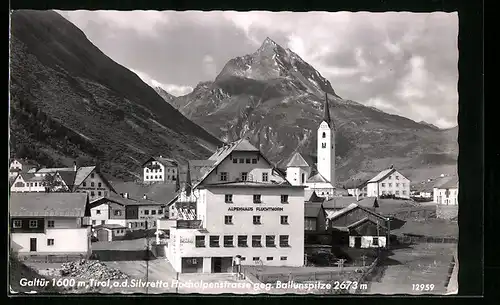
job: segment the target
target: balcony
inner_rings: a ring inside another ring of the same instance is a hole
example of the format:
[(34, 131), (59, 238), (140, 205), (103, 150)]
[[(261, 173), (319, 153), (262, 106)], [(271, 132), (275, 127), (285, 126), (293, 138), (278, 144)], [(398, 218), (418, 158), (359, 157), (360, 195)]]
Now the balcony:
[(202, 229), (203, 227), (203, 225), (202, 220), (176, 220), (176, 228), (179, 229)]

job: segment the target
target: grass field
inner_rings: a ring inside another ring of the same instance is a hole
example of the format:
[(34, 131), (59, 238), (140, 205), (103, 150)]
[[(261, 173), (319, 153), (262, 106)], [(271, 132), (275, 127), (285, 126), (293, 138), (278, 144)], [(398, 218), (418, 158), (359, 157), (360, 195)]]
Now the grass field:
[[(384, 261), (383, 266), (378, 267), (370, 280), (368, 294), (436, 294), (441, 295), (446, 293), (446, 283), (453, 252), (456, 248), (456, 244), (416, 244), (408, 248), (394, 249), (392, 254)], [(425, 291), (415, 290), (412, 284), (424, 284), (433, 285), (433, 289)]]

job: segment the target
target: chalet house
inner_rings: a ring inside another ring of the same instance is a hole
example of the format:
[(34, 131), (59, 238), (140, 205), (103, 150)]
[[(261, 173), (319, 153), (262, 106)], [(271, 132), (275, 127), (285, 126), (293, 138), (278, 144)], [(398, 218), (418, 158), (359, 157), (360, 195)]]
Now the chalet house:
[(326, 231), (326, 213), (322, 204), (326, 198), (318, 196), (314, 190), (305, 190), (305, 201), (304, 205), (305, 209), (304, 213), (305, 215), (304, 224), (304, 228), (306, 232), (321, 232)]
[(32, 169), (36, 169), (36, 165), (24, 159), (13, 159), (11, 163), (10, 164), (9, 177), (14, 178), (20, 173), (26, 173)]
[[(17, 176), (14, 181), (11, 187), (11, 192), (69, 192), (72, 190), (75, 173), (73, 172), (57, 172), (48, 174), (40, 175), (36, 175), (33, 173), (22, 173)], [(48, 176), (52, 176), (50, 180)], [(48, 181), (55, 181), (52, 183)]]
[(127, 227), (117, 224), (105, 224), (101, 225), (98, 225), (93, 228), (93, 235), (100, 241), (110, 241), (123, 239), (129, 229)]
[(347, 240), (350, 247), (360, 248), (383, 247), (387, 247), (387, 239), (389, 235), (390, 220), (384, 216), (359, 205), (354, 202), (331, 217), (327, 217), (328, 228), (332, 231), (332, 235), (336, 236), (335, 241), (346, 242)]
[(434, 202), (440, 205), (458, 205), (458, 186), (459, 180), (457, 176), (451, 177), (446, 177), (442, 179), (438, 180), (433, 189)]
[(357, 183), (354, 182), (347, 186), (347, 191), (349, 196), (352, 196), (357, 198), (363, 198), (368, 196), (368, 191), (367, 187), (368, 181), (363, 181), (365, 182)]
[(89, 194), (89, 198), (91, 202), (96, 199), (102, 197), (106, 197), (112, 194), (116, 194), (116, 192), (107, 179), (103, 176), (98, 167), (94, 166), (89, 166), (85, 167), (80, 167), (76, 172), (74, 181), (73, 186), (73, 192), (79, 192), (77, 193), (85, 192)]
[(93, 226), (113, 224), (128, 228), (129, 230), (150, 229), (154, 228), (156, 225), (156, 220), (163, 216), (164, 204), (153, 201), (147, 198), (143, 198), (139, 199), (131, 198), (126, 193), (121, 196), (113, 193), (111, 196), (99, 198), (91, 202), (91, 218)]
[(9, 204), (10, 226), (10, 241), (13, 252), (21, 256), (67, 256), (86, 257), (91, 254), (91, 246), (90, 239), (91, 235), (90, 224), (90, 211), (88, 198), (87, 194), (63, 193), (11, 193)]
[(143, 183), (168, 183), (175, 184), (177, 177), (178, 165), (176, 161), (172, 159), (166, 158), (162, 156), (157, 157), (152, 157), (149, 159), (142, 165), (143, 169)]
[(383, 171), (378, 174), (367, 182), (367, 196), (374, 197), (379, 197), (383, 195), (393, 195), (397, 197), (404, 198), (410, 198), (410, 180), (404, 176), (394, 168), (390, 168)]

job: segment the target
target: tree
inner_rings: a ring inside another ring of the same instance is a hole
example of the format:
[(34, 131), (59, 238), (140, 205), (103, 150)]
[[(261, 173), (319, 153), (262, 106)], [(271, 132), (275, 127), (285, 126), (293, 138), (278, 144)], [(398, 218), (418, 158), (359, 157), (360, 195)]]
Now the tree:
[(44, 177), (44, 181), (46, 192), (58, 192), (65, 191), (65, 188), (63, 182), (59, 179), (57, 177), (57, 173), (55, 174), (48, 174)]

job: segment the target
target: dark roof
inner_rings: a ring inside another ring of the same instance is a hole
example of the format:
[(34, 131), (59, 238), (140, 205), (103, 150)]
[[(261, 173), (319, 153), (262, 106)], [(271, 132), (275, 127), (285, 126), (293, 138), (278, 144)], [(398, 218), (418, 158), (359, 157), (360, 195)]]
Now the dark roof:
[(370, 222), (383, 228), (384, 229), (386, 229), (385, 222), (384, 224), (378, 223), (374, 221), (367, 217), (366, 217), (362, 219), (353, 223), (348, 226), (346, 226), (350, 229), (356, 228), (357, 227), (366, 222)]
[(86, 167), (82, 167), (78, 168), (78, 169), (75, 176), (74, 183), (75, 186), (79, 186), (91, 173), (97, 167), (93, 166), (88, 166)]
[(76, 174), (76, 172), (72, 171), (71, 172), (67, 171), (63, 171), (61, 172), (57, 172), (61, 178), (68, 187), (72, 187), (74, 185)]
[(323, 197), (319, 197), (314, 190), (305, 190), (305, 201), (308, 202), (324, 202), (325, 200), (325, 198)]
[(127, 229), (127, 227), (117, 224), (105, 224), (103, 225), (98, 225), (93, 228), (96, 230), (98, 230), (102, 228), (105, 229), (112, 229), (110, 230), (117, 229)]
[(357, 204), (363, 207), (371, 208), (375, 208), (379, 207), (378, 200), (376, 197), (364, 197), (357, 202)]
[(357, 201), (355, 197), (349, 196), (343, 196), (341, 197), (334, 197), (330, 199), (323, 202), (323, 207), (326, 209), (340, 209), (348, 207), (350, 204), (357, 203)]
[(166, 158), (162, 156), (157, 156), (159, 157), (152, 157), (142, 164), (142, 166), (146, 165), (147, 163), (154, 160), (160, 163), (164, 166), (169, 167), (174, 167), (178, 165), (177, 161), (173, 160), (175, 159)]
[(86, 193), (13, 193), (10, 195), (9, 212), (11, 217), (19, 216), (23, 217), (34, 216), (45, 217), (49, 216), (68, 217), (84, 217), (88, 198)]
[(399, 229), (393, 229), (391, 224), (391, 234), (398, 235), (410, 235), (434, 237), (436, 236), (443, 237), (458, 237), (459, 228), (457, 223), (454, 223), (447, 220), (437, 219), (428, 219), (423, 222), (419, 221), (407, 220)]
[(310, 176), (307, 180), (308, 183), (329, 183), (329, 181), (318, 172), (318, 173), (315, 174)]
[(161, 206), (167, 204), (164, 202), (158, 202), (147, 199), (128, 197), (130, 198), (124, 198), (123, 196), (113, 193), (112, 193), (107, 197), (102, 197), (91, 202), (90, 205), (93, 208), (100, 205), (104, 204), (108, 202), (112, 202), (118, 204), (122, 206)]
[(304, 209), (304, 216), (307, 217), (318, 217), (319, 213), (323, 211), (323, 209), (321, 203), (306, 203)]
[(128, 193), (130, 198), (143, 198), (144, 194), (145, 194), (147, 198), (153, 201), (160, 203), (167, 203), (176, 196), (175, 184), (156, 183), (150, 184), (145, 184), (134, 182), (120, 182), (110, 181), (110, 183), (118, 194), (124, 193)]
[(382, 219), (385, 220), (388, 218), (367, 208), (360, 206), (356, 203), (352, 203), (343, 209), (339, 211), (334, 213), (331, 217), (327, 217), (331, 220), (332, 220), (336, 219), (348, 213), (353, 210), (358, 209), (360, 209), (372, 215)]
[(384, 179), (388, 176), (392, 174), (392, 173), (396, 171), (397, 170), (393, 168), (389, 168), (389, 169), (384, 170), (379, 173), (374, 177), (369, 180), (368, 183), (376, 182), (380, 181)]
[(325, 99), (324, 112), (323, 121), (325, 121), (331, 129), (332, 127), (333, 129), (334, 125), (331, 119), (329, 106), (328, 97), (327, 93), (325, 91)]
[(443, 189), (458, 188), (459, 178), (456, 176), (452, 176), (450, 177), (446, 177), (439, 180), (438, 181), (435, 185), (434, 187), (436, 188)]

